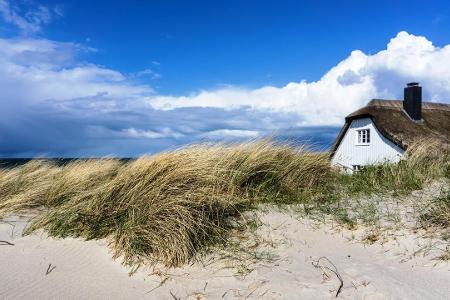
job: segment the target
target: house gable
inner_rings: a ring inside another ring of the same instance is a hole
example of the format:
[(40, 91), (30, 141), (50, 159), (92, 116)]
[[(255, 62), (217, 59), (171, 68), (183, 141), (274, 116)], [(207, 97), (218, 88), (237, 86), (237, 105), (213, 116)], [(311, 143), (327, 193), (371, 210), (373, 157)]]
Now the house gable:
[[(338, 147), (334, 151), (332, 159), (332, 164), (348, 169), (353, 169), (353, 166), (361, 166), (380, 163), (388, 161), (391, 162), (397, 162), (403, 155), (405, 151), (383, 135), (370, 117), (363, 117), (361, 118), (353, 119), (342, 134)], [(370, 143), (366, 144), (358, 143), (358, 130), (370, 130)]]

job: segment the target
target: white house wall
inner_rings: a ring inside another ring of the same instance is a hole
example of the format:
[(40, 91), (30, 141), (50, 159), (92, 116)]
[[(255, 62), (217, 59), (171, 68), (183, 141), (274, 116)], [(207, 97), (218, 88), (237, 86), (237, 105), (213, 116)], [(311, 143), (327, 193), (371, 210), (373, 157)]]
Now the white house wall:
[[(353, 120), (335, 153), (332, 159), (332, 164), (342, 166), (351, 169), (353, 165), (361, 165), (361, 166), (380, 163), (387, 161), (392, 162), (398, 162), (401, 157), (404, 153), (404, 151), (382, 135), (375, 126), (371, 118), (362, 118)], [(361, 129), (370, 129), (370, 145), (357, 145), (357, 130)]]

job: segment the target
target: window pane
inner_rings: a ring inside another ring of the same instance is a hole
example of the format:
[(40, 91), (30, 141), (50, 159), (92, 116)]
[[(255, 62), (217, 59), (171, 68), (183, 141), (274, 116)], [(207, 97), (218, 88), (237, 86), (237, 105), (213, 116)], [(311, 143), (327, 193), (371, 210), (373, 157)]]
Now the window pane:
[(370, 129), (364, 129), (360, 130), (357, 130), (357, 143), (360, 144), (370, 144)]

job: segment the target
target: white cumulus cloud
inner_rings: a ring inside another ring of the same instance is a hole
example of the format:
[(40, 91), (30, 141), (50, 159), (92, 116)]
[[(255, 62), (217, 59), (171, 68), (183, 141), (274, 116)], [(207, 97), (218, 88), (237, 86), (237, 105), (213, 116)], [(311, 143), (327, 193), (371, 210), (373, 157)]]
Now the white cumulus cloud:
[(148, 100), (149, 104), (156, 109), (163, 110), (168, 110), (186, 107), (212, 107), (226, 109), (236, 109), (242, 107), (248, 107), (255, 110), (268, 110), (282, 113), (287, 112), (298, 113), (300, 126), (311, 125), (340, 125), (343, 121), (343, 117), (347, 114), (368, 102), (372, 98), (381, 97), (390, 98), (401, 97), (403, 86), (409, 81), (417, 81), (421, 82), (428, 97), (433, 101), (450, 101), (450, 44), (442, 48), (434, 46), (432, 42), (421, 36), (416, 36), (403, 31), (389, 41), (386, 49), (372, 55), (368, 55), (358, 50), (353, 51), (349, 56), (330, 70), (319, 80), (315, 82), (291, 82), (282, 87), (268, 86), (252, 90), (229, 87), (212, 91), (203, 91), (194, 95), (178, 97), (160, 95), (152, 97)]

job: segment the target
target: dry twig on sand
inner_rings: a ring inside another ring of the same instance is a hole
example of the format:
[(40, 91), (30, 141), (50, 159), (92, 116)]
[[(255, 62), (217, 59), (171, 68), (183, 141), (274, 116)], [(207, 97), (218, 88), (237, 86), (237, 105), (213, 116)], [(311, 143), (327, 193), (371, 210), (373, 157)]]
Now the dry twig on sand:
[(10, 242), (2, 240), (0, 240), (0, 245), (3, 245), (14, 246), (14, 244)]
[(145, 293), (147, 294), (152, 292), (158, 288), (164, 285), (165, 283), (169, 278), (170, 277), (165, 277), (158, 285), (149, 291)]
[(47, 268), (45, 276), (46, 275), (47, 275), (51, 273), (56, 267), (57, 266), (52, 266), (52, 264), (49, 264), (48, 268)]
[[(316, 268), (320, 268), (324, 273), (324, 269), (326, 269), (332, 272), (336, 275), (340, 282), (340, 285), (336, 293), (335, 297), (338, 297), (339, 293), (340, 293), (343, 286), (343, 280), (337, 269), (337, 268), (327, 257), (323, 256), (316, 261), (314, 262), (313, 260), (312, 265)], [(333, 268), (320, 264), (320, 262), (322, 259), (328, 261), (328, 262)]]
[(179, 300), (182, 298), (178, 297), (171, 292), (173, 291), (169, 291), (171, 296), (174, 298), (172, 299)]

